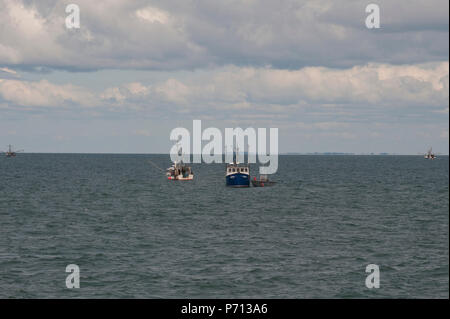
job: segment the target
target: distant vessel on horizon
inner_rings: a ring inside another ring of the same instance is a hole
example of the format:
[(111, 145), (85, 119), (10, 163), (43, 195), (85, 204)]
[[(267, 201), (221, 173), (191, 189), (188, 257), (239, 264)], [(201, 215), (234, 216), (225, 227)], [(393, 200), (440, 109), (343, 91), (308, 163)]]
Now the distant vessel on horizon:
[(8, 146), (8, 151), (4, 152), (6, 155), (6, 157), (14, 157), (16, 156), (18, 152), (22, 152), (24, 150), (13, 151), (12, 145), (10, 143)]
[(432, 147), (430, 147), (430, 148), (426, 154), (425, 154), (424, 158), (427, 159), (435, 159), (436, 157), (436, 156), (432, 151)]

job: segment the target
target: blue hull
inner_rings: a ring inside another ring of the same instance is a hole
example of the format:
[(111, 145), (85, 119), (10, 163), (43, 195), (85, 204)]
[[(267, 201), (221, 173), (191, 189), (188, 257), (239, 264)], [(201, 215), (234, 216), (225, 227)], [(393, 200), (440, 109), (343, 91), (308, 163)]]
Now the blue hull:
[(226, 184), (227, 186), (236, 187), (249, 187), (250, 185), (250, 180), (249, 175), (245, 174), (237, 173), (235, 174), (234, 174), (226, 176)]

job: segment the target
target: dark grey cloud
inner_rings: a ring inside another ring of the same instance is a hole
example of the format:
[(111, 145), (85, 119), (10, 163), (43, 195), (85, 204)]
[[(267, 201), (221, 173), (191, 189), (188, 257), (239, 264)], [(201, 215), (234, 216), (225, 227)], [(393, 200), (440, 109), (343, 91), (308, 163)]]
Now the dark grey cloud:
[(448, 0), (420, 1), (377, 1), (381, 9), (381, 29), (366, 29), (364, 22), (366, 17), (365, 8), (367, 1), (236, 1), (127, 1), (95, 2), (84, 0), (75, 1), (81, 8), (81, 30), (67, 30), (64, 25), (66, 3), (59, 1), (23, 1), (23, 8), (20, 1), (0, 0), (0, 65), (26, 69), (65, 69), (71, 71), (80, 71), (117, 68), (122, 69), (172, 70), (206, 68), (228, 65), (296, 69), (307, 66), (320, 66), (346, 68), (371, 62), (398, 64), (409, 64), (448, 60)]

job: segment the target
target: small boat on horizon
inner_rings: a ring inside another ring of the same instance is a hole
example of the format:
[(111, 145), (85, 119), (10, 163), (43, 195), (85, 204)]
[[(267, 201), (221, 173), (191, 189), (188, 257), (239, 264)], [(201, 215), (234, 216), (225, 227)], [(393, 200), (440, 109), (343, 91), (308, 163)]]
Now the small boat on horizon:
[(436, 156), (432, 151), (432, 147), (430, 147), (430, 148), (426, 154), (425, 154), (424, 158), (427, 159), (435, 159), (436, 157)]
[(6, 155), (6, 157), (16, 157), (17, 153), (21, 152), (24, 150), (13, 151), (12, 145), (10, 145), (12, 144), (8, 145), (8, 151), (4, 152)]

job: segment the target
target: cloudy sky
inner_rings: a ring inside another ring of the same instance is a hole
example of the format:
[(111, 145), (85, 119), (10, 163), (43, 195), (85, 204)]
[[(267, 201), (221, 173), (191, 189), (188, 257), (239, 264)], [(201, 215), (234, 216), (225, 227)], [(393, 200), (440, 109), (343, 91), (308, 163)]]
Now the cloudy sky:
[[(170, 131), (176, 127), (192, 128), (192, 120), (201, 118), (203, 127), (279, 127), (279, 148), (281, 152), (333, 152), (418, 154), (432, 146), (437, 153), (449, 154), (449, 4), (447, 0), (349, 1), (267, 1), (245, 0), (202, 1), (190, 0), (139, 1), (117, 0), (102, 1), (0, 0), (0, 150), (10, 143), (29, 152), (57, 152), (168, 153), (173, 143), (169, 139)], [(366, 7), (372, 1), (380, 6), (381, 29), (369, 29), (365, 27)], [(67, 29), (65, 7), (71, 3), (78, 4), (81, 14), (80, 29)]]

